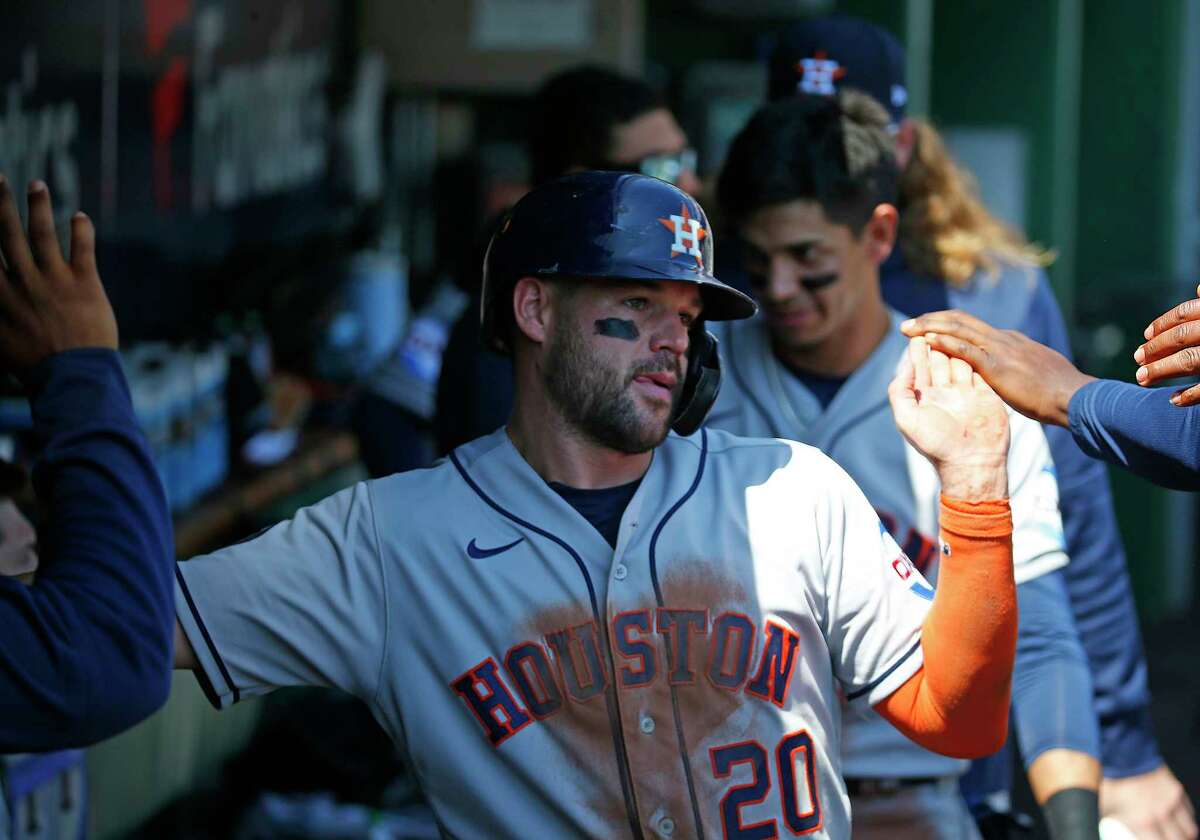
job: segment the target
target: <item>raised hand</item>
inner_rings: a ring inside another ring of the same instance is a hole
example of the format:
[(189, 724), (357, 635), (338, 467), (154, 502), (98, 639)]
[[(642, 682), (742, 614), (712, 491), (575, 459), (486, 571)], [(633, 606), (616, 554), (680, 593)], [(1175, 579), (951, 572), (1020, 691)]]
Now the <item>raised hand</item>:
[[(1137, 382), (1144, 386), (1158, 385), (1163, 379), (1200, 374), (1200, 297), (1183, 302), (1153, 321), (1143, 333), (1147, 341), (1135, 351), (1134, 358), (1139, 367), (1136, 373)], [(1171, 400), (1177, 406), (1187, 406), (1200, 403), (1200, 384), (1178, 390)], [(1200, 286), (1196, 292), (1200, 295)]]
[(117, 348), (118, 342), (116, 319), (102, 287), (95, 261), (95, 231), (89, 218), (80, 212), (71, 219), (70, 258), (64, 260), (55, 231), (50, 196), (45, 184), (39, 181), (31, 182), (28, 193), (28, 236), (23, 229), (9, 182), (0, 174), (0, 367), (20, 375), (48, 356), (66, 350), (89, 347)]
[(967, 362), (1005, 402), (1017, 411), (1039, 422), (1067, 427), (1069, 400), (1078, 389), (1095, 378), (1082, 373), (1063, 355), (1013, 330), (1000, 330), (964, 312), (950, 310), (926, 314), (905, 322), (900, 327), (908, 337), (924, 336), (930, 347)]
[(995, 500), (1007, 497), (1007, 454), (1009, 442), (1009, 425), (1004, 403), (966, 362), (931, 349), (923, 338), (911, 339), (906, 356), (889, 388), (889, 397), (898, 428), (908, 441), (937, 469), (945, 495), (965, 501)]

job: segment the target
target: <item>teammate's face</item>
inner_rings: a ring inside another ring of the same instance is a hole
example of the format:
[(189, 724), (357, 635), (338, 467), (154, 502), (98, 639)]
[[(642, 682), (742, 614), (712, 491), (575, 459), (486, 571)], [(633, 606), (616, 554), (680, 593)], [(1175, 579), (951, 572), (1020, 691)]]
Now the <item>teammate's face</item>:
[(776, 346), (783, 350), (807, 351), (839, 338), (843, 330), (853, 329), (857, 314), (874, 308), (862, 306), (871, 296), (878, 297), (878, 264), (889, 254), (894, 233), (894, 210), (888, 207), (890, 225), (873, 218), (857, 237), (848, 226), (830, 222), (819, 204), (802, 199), (766, 207), (753, 214), (740, 230), (746, 242), (744, 263)]
[[(670, 111), (664, 108), (656, 108), (614, 128), (608, 157), (614, 164), (629, 165), (637, 163), (648, 157), (656, 155), (675, 155), (687, 148), (687, 137)], [(694, 196), (702, 186), (696, 172), (686, 169), (680, 172), (675, 182), (676, 186)]]
[(582, 282), (568, 291), (565, 285), (558, 288), (555, 318), (545, 347), (544, 378), (550, 397), (569, 422), (590, 440), (617, 451), (635, 454), (651, 450), (665, 438), (681, 394), (687, 367), (688, 329), (699, 316), (702, 304), (695, 286), (683, 283), (614, 283), (610, 281)]

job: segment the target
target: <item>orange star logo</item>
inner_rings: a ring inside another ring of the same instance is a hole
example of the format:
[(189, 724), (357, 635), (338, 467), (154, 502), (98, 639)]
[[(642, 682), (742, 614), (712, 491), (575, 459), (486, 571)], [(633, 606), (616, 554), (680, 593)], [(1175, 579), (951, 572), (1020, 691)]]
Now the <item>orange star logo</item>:
[(701, 225), (699, 220), (691, 217), (688, 207), (685, 202), (681, 207), (681, 214), (658, 219), (674, 236), (674, 240), (671, 246), (671, 258), (681, 254), (689, 255), (694, 257), (698, 268), (703, 268), (703, 254), (700, 248), (700, 243), (708, 234), (707, 230)]

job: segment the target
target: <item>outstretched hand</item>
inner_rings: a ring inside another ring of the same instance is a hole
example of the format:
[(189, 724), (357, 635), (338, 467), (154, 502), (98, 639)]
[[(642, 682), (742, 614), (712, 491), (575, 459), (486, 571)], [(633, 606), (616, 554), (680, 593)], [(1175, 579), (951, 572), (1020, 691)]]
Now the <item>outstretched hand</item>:
[(28, 236), (23, 229), (9, 181), (0, 174), (0, 368), (21, 375), (48, 356), (66, 350), (89, 347), (117, 348), (118, 342), (116, 319), (102, 287), (95, 261), (95, 231), (89, 218), (80, 212), (71, 219), (70, 260), (63, 258), (55, 231), (51, 202), (47, 186), (38, 180), (30, 184), (28, 195)]
[(1039, 343), (1014, 330), (1000, 330), (964, 312), (949, 310), (926, 314), (902, 323), (901, 329), (908, 337), (924, 336), (930, 347), (967, 362), (1004, 401), (1015, 410), (1039, 422), (1067, 427), (1069, 401), (1078, 389), (1095, 378), (1078, 371), (1071, 361), (1053, 349)]
[(922, 337), (910, 340), (907, 353), (896, 376), (889, 386), (889, 396), (897, 426), (905, 438), (937, 469), (944, 495), (966, 501), (996, 500), (1007, 497), (1007, 454), (1009, 443), (1009, 424), (1004, 404), (995, 393), (967, 363), (930, 348)]
[[(1183, 302), (1153, 321), (1144, 332), (1145, 342), (1134, 352), (1134, 359), (1139, 365), (1136, 375), (1137, 382), (1144, 386), (1153, 386), (1165, 379), (1200, 374), (1200, 285), (1197, 289), (1198, 297)], [(1187, 406), (1200, 403), (1200, 384), (1179, 389), (1170, 399), (1177, 406)]]

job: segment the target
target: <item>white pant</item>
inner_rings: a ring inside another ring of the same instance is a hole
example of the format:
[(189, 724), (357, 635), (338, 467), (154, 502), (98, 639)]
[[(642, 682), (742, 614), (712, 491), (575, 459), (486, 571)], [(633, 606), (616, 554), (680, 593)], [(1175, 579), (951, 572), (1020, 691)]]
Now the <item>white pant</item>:
[(958, 779), (954, 777), (922, 785), (901, 789), (893, 793), (851, 797), (851, 820), (853, 840), (979, 840), (980, 836), (976, 825), (959, 790)]

